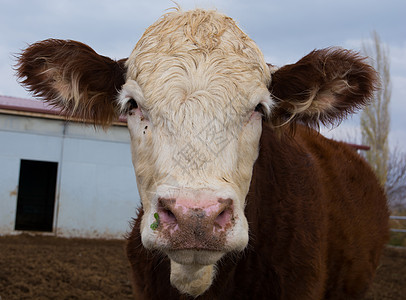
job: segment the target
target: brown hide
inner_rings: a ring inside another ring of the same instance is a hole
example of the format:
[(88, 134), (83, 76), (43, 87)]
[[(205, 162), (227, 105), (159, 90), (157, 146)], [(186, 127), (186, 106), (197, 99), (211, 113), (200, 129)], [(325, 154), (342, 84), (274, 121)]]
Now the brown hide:
[[(327, 139), (312, 130), (299, 126), (293, 138), (286, 134), (276, 135), (268, 125), (264, 124), (259, 157), (255, 164), (245, 213), (250, 227), (250, 242), (244, 253), (230, 254), (217, 264), (218, 272), (211, 288), (197, 299), (361, 299), (373, 278), (383, 246), (388, 236), (388, 213), (385, 196), (369, 166), (347, 145)], [(140, 233), (140, 221), (143, 213), (141, 209), (127, 243), (127, 252), (133, 271), (135, 299), (190, 299), (185, 295), (181, 295), (169, 284), (170, 273), (169, 260), (159, 253), (148, 252), (141, 244)]]

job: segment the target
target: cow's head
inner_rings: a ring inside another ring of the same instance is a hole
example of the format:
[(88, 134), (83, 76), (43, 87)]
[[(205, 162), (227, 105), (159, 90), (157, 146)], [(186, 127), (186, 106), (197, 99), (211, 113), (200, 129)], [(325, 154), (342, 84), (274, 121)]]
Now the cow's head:
[(327, 49), (314, 51), (296, 63), (278, 69), (268, 66), (256, 44), (238, 28), (232, 19), (213, 11), (194, 10), (189, 12), (175, 11), (164, 16), (148, 28), (127, 60), (117, 62), (97, 54), (86, 45), (72, 41), (48, 40), (31, 45), (19, 57), (18, 74), (23, 84), (36, 95), (61, 107), (76, 116), (104, 125), (108, 124), (120, 113), (126, 113), (131, 137), (132, 156), (144, 213), (141, 225), (142, 243), (147, 248), (160, 250), (171, 259), (171, 281), (181, 291), (196, 296), (204, 292), (211, 284), (215, 272), (214, 266), (226, 253), (243, 250), (249, 241), (249, 227), (244, 213), (245, 201), (249, 187), (254, 163), (258, 155), (263, 122), (269, 120), (281, 122), (294, 120), (309, 124), (335, 121), (365, 102), (371, 95), (376, 80), (375, 72), (354, 53), (340, 49)]

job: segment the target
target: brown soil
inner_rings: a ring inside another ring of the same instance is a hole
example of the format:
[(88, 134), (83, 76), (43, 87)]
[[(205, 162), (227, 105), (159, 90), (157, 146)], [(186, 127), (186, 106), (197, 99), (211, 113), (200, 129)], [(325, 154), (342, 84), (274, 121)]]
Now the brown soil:
[[(129, 265), (126, 259), (124, 249), (124, 241), (89, 240), (79, 239), (65, 239), (52, 237), (22, 235), (9, 237), (0, 237), (0, 300), (17, 299), (131, 299), (131, 286), (129, 278)], [(386, 248), (374, 283), (368, 295), (367, 300), (406, 299), (406, 249)]]
[(81, 239), (65, 239), (52, 237), (21, 235), (22, 236), (0, 237), (0, 292), (1, 300), (16, 299), (131, 299), (131, 285), (128, 274), (129, 266), (125, 256), (124, 241), (89, 240)]

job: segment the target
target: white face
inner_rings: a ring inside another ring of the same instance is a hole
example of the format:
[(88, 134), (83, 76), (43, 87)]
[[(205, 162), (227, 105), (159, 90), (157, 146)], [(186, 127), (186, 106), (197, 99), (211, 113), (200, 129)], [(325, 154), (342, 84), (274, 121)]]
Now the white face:
[[(157, 249), (168, 255), (172, 262), (171, 282), (180, 289), (179, 279), (183, 271), (197, 274), (195, 269), (181, 269), (188, 266), (213, 266), (226, 252), (243, 250), (248, 242), (248, 225), (244, 214), (245, 200), (249, 187), (254, 163), (258, 155), (258, 147), (262, 129), (262, 111), (269, 112), (272, 104), (267, 87), (270, 79), (269, 71), (260, 52), (252, 41), (236, 27), (233, 21), (215, 13), (213, 17), (225, 27), (218, 50), (207, 51), (207, 41), (200, 40), (195, 31), (191, 42), (184, 29), (169, 30), (170, 25), (162, 20), (149, 28), (137, 45), (127, 62), (127, 80), (121, 92), (119, 101), (128, 114), (128, 125), (131, 137), (132, 157), (144, 211), (141, 227), (142, 242), (146, 248)], [(172, 19), (177, 20), (181, 13), (171, 13)], [(184, 287), (185, 293), (200, 294)], [(163, 21), (167, 26), (161, 27)]]

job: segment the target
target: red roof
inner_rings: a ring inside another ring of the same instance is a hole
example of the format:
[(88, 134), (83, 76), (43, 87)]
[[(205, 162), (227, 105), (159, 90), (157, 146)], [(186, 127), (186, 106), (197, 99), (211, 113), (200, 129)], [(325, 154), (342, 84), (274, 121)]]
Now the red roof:
[[(0, 112), (13, 114), (28, 115), (42, 117), (61, 119), (63, 119), (67, 116), (61, 110), (60, 108), (50, 105), (43, 101), (34, 99), (29, 99), (6, 96), (0, 96)], [(124, 116), (120, 116), (118, 123), (121, 125), (126, 122), (126, 118)]]
[(61, 110), (57, 108), (47, 104), (45, 102), (33, 99), (29, 99), (19, 98), (7, 96), (0, 96), (0, 109), (9, 110), (30, 112), (48, 114), (57, 115), (61, 115)]

